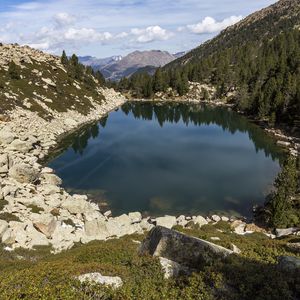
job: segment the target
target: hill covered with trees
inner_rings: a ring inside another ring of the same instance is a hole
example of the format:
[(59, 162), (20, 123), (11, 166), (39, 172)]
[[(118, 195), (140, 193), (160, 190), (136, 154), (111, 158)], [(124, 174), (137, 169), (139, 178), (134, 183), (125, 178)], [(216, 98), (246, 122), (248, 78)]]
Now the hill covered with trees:
[(216, 87), (215, 99), (224, 98), (230, 94), (239, 108), (247, 113), (268, 121), (272, 124), (279, 122), (283, 122), (293, 126), (299, 125), (300, 113), (300, 2), (296, 0), (282, 0), (269, 7), (251, 15), (237, 24), (226, 29), (216, 37), (169, 64), (162, 69), (158, 69), (153, 77), (146, 74), (137, 74), (129, 80), (125, 79), (119, 83), (119, 89), (124, 91), (131, 89), (136, 97), (152, 98), (153, 93), (166, 91), (170, 87), (183, 96), (188, 90), (188, 81), (211, 84)]

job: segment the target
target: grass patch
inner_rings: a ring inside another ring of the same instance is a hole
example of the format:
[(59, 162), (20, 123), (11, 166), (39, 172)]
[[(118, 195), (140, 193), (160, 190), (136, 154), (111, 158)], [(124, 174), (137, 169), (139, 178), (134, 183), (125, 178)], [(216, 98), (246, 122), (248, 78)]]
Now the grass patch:
[(4, 212), (6, 213), (1, 213), (0, 215), (0, 219), (3, 220), (8, 221), (6, 222), (15, 221), (20, 222), (20, 219), (15, 215), (10, 213)]
[(26, 207), (30, 208), (32, 213), (39, 213), (44, 211), (44, 209), (38, 206), (34, 205), (30, 205)]
[[(41, 248), (34, 251), (28, 251), (20, 249), (15, 252), (0, 251), (0, 291), (1, 299), (103, 299), (158, 299), (197, 299), (210, 300), (214, 299), (229, 300), (252, 300), (297, 299), (300, 282), (300, 273), (284, 273), (276, 268), (277, 255), (295, 255), (284, 247), (288, 240), (271, 240), (260, 234), (255, 234), (247, 236), (239, 236), (233, 233), (225, 232), (226, 226), (221, 223), (217, 225), (208, 225), (198, 229), (194, 228), (190, 229), (176, 228), (181, 231), (197, 237), (209, 240), (213, 236), (218, 236), (221, 240), (216, 242), (224, 246), (234, 243), (243, 251), (240, 256), (233, 255), (225, 261), (215, 261), (210, 265), (204, 266), (203, 270), (188, 276), (165, 280), (158, 259), (147, 256), (138, 256), (138, 245), (132, 240), (142, 240), (144, 236), (136, 235), (108, 241), (95, 241), (85, 245), (77, 245), (71, 250), (55, 255), (50, 255), (47, 248)], [(99, 285), (81, 285), (75, 280), (75, 276), (89, 272), (99, 272), (107, 276), (120, 276), (124, 283), (123, 287), (114, 291)], [(22, 256), (22, 260), (17, 259), (18, 254)], [(221, 227), (224, 232), (219, 232)]]
[(1, 212), (8, 203), (9, 202), (3, 199), (1, 200), (0, 201), (0, 210)]

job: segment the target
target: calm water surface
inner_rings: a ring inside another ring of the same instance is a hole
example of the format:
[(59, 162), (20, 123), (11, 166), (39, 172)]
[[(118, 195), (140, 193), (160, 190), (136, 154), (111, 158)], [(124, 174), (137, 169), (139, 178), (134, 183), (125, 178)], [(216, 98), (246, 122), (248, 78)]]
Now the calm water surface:
[(131, 103), (114, 112), (97, 124), (88, 127), (64, 141), (65, 151), (49, 164), (63, 180), (65, 189), (78, 193), (89, 193), (93, 199), (103, 204), (107, 203), (114, 214), (126, 213), (132, 211), (139, 211), (153, 215), (176, 214), (192, 214), (220, 212), (250, 216), (253, 204), (263, 203), (265, 195), (270, 191), (275, 177), (280, 170), (279, 160), (284, 156), (275, 142), (258, 127), (250, 123), (242, 116), (223, 108), (214, 108), (196, 105), (174, 104), (159, 105)]

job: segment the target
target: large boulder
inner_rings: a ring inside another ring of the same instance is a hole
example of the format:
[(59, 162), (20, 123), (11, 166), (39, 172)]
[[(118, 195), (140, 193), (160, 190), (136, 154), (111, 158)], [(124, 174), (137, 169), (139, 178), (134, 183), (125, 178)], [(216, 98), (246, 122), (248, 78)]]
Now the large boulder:
[(276, 236), (277, 238), (285, 236), (291, 235), (299, 231), (300, 231), (300, 228), (295, 228), (294, 226), (294, 228), (278, 229), (276, 229)]
[(84, 228), (86, 237), (87, 235), (87, 240), (93, 240), (91, 239), (98, 240), (104, 240), (110, 235), (108, 231), (106, 226), (106, 222), (102, 220), (97, 220), (95, 219), (91, 221), (87, 221), (86, 220)]
[(75, 195), (72, 196), (74, 197), (69, 197), (67, 200), (62, 203), (62, 208), (66, 209), (67, 210), (72, 214), (77, 214), (84, 213), (86, 209), (87, 203), (88, 205), (87, 199), (85, 196)]
[(38, 221), (33, 224), (36, 229), (40, 232), (44, 234), (47, 238), (50, 238), (53, 234), (56, 228), (57, 224), (56, 218), (52, 217), (43, 220), (42, 218), (41, 221)]
[(45, 235), (34, 228), (33, 224), (29, 224), (25, 229), (29, 240), (27, 247), (30, 249), (36, 246), (47, 246), (49, 245), (49, 241)]
[(32, 143), (27, 141), (23, 141), (18, 139), (16, 139), (9, 145), (8, 149), (20, 152), (25, 153), (29, 152), (32, 148)]
[(14, 141), (14, 136), (13, 134), (9, 128), (3, 128), (0, 132), (0, 144), (7, 145)]
[(118, 288), (122, 286), (123, 284), (122, 279), (119, 277), (104, 276), (99, 273), (86, 273), (88, 274), (84, 274), (77, 277), (80, 282), (83, 283), (85, 282), (89, 283), (107, 285), (105, 286), (110, 286), (113, 288)]
[(29, 165), (21, 163), (22, 164), (17, 164), (12, 167), (9, 171), (9, 175), (16, 180), (21, 183), (31, 183), (35, 181), (38, 178), (39, 174), (39, 170), (36, 169)]
[(218, 258), (224, 258), (233, 253), (233, 251), (204, 240), (193, 237), (159, 226), (157, 226), (151, 230), (147, 237), (143, 242), (140, 248), (140, 254), (142, 255), (149, 254), (158, 257), (163, 257), (193, 269), (199, 269), (204, 265)]
[(8, 228), (8, 223), (6, 221), (2, 220), (0, 220), (0, 237), (1, 239), (4, 233)]
[(56, 186), (58, 186), (62, 184), (62, 180), (56, 175), (55, 174), (43, 173), (40, 178), (44, 183)]
[(208, 222), (205, 218), (201, 216), (197, 216), (197, 217), (193, 219), (193, 223), (199, 226), (200, 227), (201, 227), (208, 224)]

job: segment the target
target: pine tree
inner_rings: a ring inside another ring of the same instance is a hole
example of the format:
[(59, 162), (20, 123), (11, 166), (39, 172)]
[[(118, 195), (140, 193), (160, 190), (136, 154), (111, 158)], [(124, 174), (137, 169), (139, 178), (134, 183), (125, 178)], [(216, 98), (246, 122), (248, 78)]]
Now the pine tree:
[(165, 91), (166, 87), (166, 85), (162, 72), (161, 68), (158, 68), (155, 73), (153, 80), (153, 88), (154, 92), (158, 92)]
[(65, 50), (63, 50), (61, 58), (61, 62), (64, 66), (68, 66), (68, 63), (69, 61), (67, 56)]
[(298, 179), (297, 168), (296, 163), (296, 159), (292, 157), (289, 157), (286, 162), (281, 172), (278, 176), (275, 182), (276, 192), (272, 196), (270, 201), (271, 211), (271, 223), (275, 228), (289, 226), (294, 224), (289, 224), (289, 218), (291, 214), (292, 205), (291, 204), (291, 199), (295, 194), (297, 189)]

